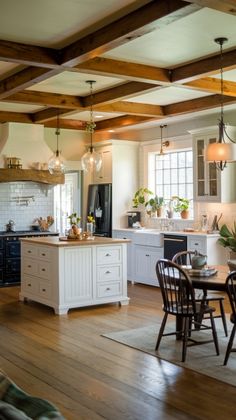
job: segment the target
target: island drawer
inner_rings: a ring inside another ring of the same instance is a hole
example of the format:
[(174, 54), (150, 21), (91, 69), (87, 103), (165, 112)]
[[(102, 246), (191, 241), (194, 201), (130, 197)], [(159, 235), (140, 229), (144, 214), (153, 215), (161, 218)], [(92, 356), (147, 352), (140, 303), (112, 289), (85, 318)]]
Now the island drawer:
[(25, 242), (22, 246), (22, 251), (24, 255), (27, 255), (31, 257), (35, 257), (49, 261), (52, 257), (52, 249), (48, 247), (37, 246), (29, 244), (25, 244)]
[(50, 279), (51, 273), (51, 263), (46, 261), (38, 261), (32, 258), (26, 258), (23, 262), (23, 272), (27, 274), (41, 277), (45, 279)]
[(97, 289), (97, 297), (100, 298), (105, 298), (109, 296), (114, 296), (121, 295), (122, 293), (122, 289), (121, 282), (113, 282), (115, 283), (103, 284), (98, 284)]
[(24, 278), (21, 283), (22, 290), (23, 290), (32, 294), (38, 294), (39, 286), (39, 282), (37, 280), (33, 279), (29, 276), (24, 276)]
[(97, 270), (97, 281), (101, 282), (102, 281), (120, 281), (122, 277), (122, 269), (121, 265), (114, 265), (109, 266), (99, 266)]
[(121, 263), (122, 257), (122, 247), (120, 246), (113, 246), (111, 247), (98, 247), (97, 250), (97, 263), (100, 264), (107, 265), (105, 264)]
[(47, 299), (50, 299), (52, 294), (52, 289), (51, 285), (45, 282), (40, 282), (39, 287), (39, 295)]

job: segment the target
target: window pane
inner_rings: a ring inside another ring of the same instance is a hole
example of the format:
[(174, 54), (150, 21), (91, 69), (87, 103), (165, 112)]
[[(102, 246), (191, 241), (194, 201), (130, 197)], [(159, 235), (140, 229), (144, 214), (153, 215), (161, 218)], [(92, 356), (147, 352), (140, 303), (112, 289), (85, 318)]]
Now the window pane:
[[(179, 152), (165, 153), (164, 157), (160, 158), (158, 154), (155, 157), (156, 166), (155, 175), (155, 186), (156, 184), (155, 192), (158, 196), (162, 196), (166, 202), (173, 196), (178, 196), (182, 198), (187, 198), (192, 200), (193, 196), (193, 155), (192, 150), (184, 150)], [(193, 216), (193, 204), (191, 200), (190, 211)], [(211, 188), (213, 191), (214, 187), (212, 182)]]
[(179, 155), (179, 160), (178, 158), (179, 162), (179, 167), (185, 167), (185, 154), (184, 152), (180, 152)]

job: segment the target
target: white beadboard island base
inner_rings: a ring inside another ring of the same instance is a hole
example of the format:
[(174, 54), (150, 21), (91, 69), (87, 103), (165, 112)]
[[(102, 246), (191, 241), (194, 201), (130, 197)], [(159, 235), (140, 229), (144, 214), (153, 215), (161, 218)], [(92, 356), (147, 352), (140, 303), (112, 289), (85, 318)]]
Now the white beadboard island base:
[(35, 238), (26, 238), (21, 240), (21, 289), (19, 297), (21, 301), (30, 300), (35, 301), (53, 308), (57, 315), (67, 314), (69, 309), (102, 304), (119, 302), (120, 305), (126, 305), (130, 302), (127, 293), (127, 243), (129, 240), (95, 237), (95, 240), (86, 240), (62, 241), (57, 237), (39, 237)]

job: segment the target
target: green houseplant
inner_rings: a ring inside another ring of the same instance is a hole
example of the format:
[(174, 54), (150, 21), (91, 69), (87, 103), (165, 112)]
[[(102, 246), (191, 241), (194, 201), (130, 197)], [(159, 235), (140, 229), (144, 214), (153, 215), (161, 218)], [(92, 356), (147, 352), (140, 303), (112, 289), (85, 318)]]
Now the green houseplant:
[(189, 212), (190, 200), (186, 198), (182, 198), (178, 196), (173, 196), (172, 198), (174, 201), (174, 211), (181, 214), (181, 218), (186, 219), (189, 217)]
[(151, 198), (148, 202), (149, 207), (150, 205), (151, 211), (152, 213), (156, 213), (159, 218), (160, 216), (161, 218), (164, 205), (164, 198), (162, 197), (158, 197), (157, 195), (153, 198)]
[(138, 208), (139, 205), (143, 205), (146, 207), (149, 203), (148, 197), (149, 195), (153, 195), (153, 192), (149, 190), (149, 189), (145, 187), (142, 187), (136, 191), (132, 200), (134, 209), (135, 208)]
[(230, 228), (225, 224), (223, 224), (219, 231), (220, 237), (218, 240), (218, 243), (223, 246), (223, 247), (228, 248), (232, 251), (236, 253), (236, 223), (235, 221), (232, 228)]

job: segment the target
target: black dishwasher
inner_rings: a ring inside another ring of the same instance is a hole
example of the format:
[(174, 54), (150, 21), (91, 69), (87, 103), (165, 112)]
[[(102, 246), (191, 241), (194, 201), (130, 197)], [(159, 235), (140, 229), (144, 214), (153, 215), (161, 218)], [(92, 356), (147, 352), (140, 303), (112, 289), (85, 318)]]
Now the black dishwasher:
[(177, 253), (183, 251), (187, 251), (187, 236), (180, 235), (176, 235), (164, 234), (164, 257), (165, 259), (172, 260), (173, 256)]

